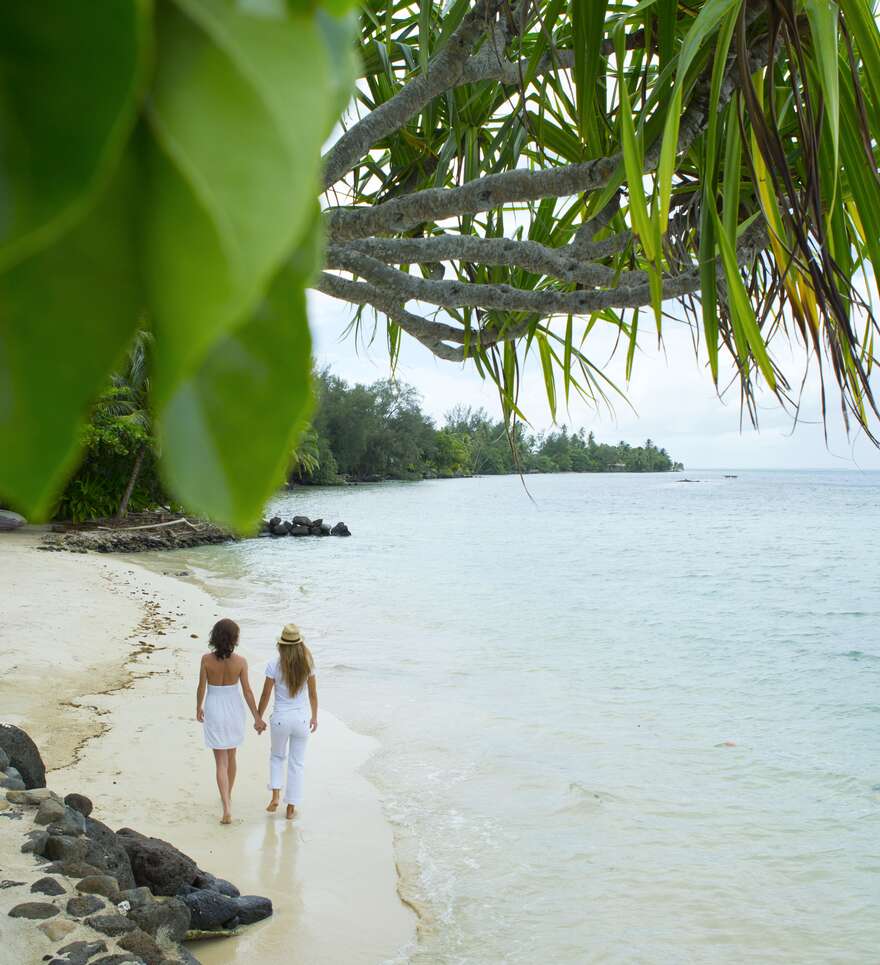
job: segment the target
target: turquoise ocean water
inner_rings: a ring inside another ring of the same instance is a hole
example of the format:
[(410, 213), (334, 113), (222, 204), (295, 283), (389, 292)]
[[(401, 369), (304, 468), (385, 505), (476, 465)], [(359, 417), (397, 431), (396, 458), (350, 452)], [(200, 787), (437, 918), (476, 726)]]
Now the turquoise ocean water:
[(512, 477), (304, 490), (278, 496), (269, 509), (287, 517), (299, 513), (349, 523), (351, 539), (261, 539), (186, 553), (186, 558), (227, 608), (271, 639), (279, 624), (296, 619), (314, 647), (324, 706), (381, 743), (367, 770), (393, 823), (403, 895), (421, 910), (419, 941), (395, 961), (419, 963), (877, 963), (880, 959), (880, 559), (874, 542), (880, 527), (880, 474), (841, 472), (690, 472), (688, 485), (677, 475), (560, 475), (527, 477), (528, 492)]

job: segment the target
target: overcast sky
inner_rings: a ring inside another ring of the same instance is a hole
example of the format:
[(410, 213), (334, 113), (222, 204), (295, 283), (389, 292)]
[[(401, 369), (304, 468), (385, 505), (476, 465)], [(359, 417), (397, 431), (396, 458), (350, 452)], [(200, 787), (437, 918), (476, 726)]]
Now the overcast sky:
[[(593, 430), (599, 441), (641, 443), (648, 437), (690, 468), (799, 468), (880, 469), (880, 454), (862, 434), (847, 440), (836, 400), (829, 414), (829, 438), (826, 446), (818, 404), (818, 378), (809, 379), (800, 421), (794, 428), (791, 417), (769, 396), (761, 403), (759, 431), (746, 420), (741, 427), (739, 400), (736, 390), (719, 400), (703, 360), (696, 360), (690, 334), (683, 322), (668, 321), (664, 329), (664, 346), (661, 351), (649, 333), (641, 340), (627, 397), (633, 408), (618, 400), (614, 413), (594, 410), (573, 395), (569, 411), (558, 411), (556, 421)], [(419, 389), (425, 410), (441, 424), (445, 413), (458, 403), (482, 407), (497, 417), (500, 411), (493, 385), (482, 381), (471, 363), (464, 366), (439, 360), (414, 340), (405, 336), (397, 376)], [(384, 330), (380, 330), (372, 346), (356, 345), (353, 336), (341, 337), (351, 316), (349, 307), (327, 296), (310, 292), (312, 328), (318, 365), (330, 364), (335, 374), (353, 382), (371, 382), (388, 376), (389, 364)], [(540, 368), (535, 364), (525, 371), (521, 396), (522, 407), (536, 430), (549, 428), (552, 423)], [(593, 330), (586, 346), (588, 357), (597, 364), (606, 362), (613, 343), (613, 334)], [(623, 388), (623, 351), (603, 369)], [(648, 329), (649, 315), (642, 316), (642, 325)], [(801, 372), (799, 365), (792, 365), (792, 374)]]

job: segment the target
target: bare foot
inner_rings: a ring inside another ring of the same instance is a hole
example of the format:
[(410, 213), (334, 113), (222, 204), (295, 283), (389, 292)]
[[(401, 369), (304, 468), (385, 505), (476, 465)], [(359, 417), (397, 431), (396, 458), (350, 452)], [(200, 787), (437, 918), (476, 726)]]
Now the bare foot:
[(227, 811), (223, 816), (220, 821), (220, 825), (228, 825), (232, 824), (232, 819), (231, 815)]
[(295, 806), (288, 804), (286, 810), (286, 820), (292, 820), (294, 816), (295, 812)]
[(266, 812), (273, 812), (277, 811), (279, 805), (279, 801), (273, 798), (270, 802), (266, 808)]

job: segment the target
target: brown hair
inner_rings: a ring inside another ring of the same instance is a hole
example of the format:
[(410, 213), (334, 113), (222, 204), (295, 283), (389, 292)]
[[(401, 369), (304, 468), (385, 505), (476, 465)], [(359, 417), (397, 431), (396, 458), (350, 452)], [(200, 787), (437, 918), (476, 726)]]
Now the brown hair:
[(312, 673), (314, 665), (312, 655), (305, 643), (301, 641), (294, 644), (278, 643), (279, 659), (279, 664), (285, 684), (291, 696), (296, 695)]
[(238, 624), (227, 617), (216, 622), (210, 633), (209, 644), (218, 659), (223, 660), (231, 656), (238, 642), (240, 630)]

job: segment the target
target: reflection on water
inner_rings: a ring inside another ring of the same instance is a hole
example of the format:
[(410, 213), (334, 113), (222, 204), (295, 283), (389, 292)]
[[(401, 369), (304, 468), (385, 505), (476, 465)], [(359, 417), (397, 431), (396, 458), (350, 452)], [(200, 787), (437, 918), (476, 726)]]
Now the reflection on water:
[[(403, 894), (424, 912), (419, 948), (404, 960), (423, 963), (875, 962), (878, 941), (880, 670), (878, 635), (880, 562), (870, 543), (880, 521), (880, 477), (874, 473), (738, 473), (738, 480), (702, 472), (700, 485), (680, 486), (673, 476), (530, 476), (531, 502), (517, 479), (501, 478), (299, 491), (274, 500), (272, 513), (321, 515), (352, 527), (351, 539), (262, 539), (187, 553), (185, 558), (241, 621), (248, 641), (271, 640), (282, 623), (295, 618), (314, 645), (325, 703), (357, 729), (379, 737), (381, 749), (367, 767), (395, 829)], [(267, 826), (267, 839), (253, 844), (268, 875), (296, 857), (296, 839)]]

